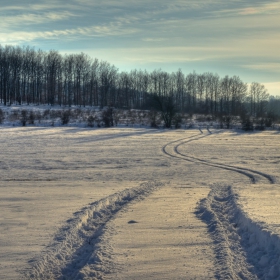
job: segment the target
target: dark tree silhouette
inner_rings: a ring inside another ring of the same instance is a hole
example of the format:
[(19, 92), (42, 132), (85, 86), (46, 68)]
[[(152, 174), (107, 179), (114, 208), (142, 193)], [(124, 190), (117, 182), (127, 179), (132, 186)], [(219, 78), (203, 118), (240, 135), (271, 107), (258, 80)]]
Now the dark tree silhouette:
[(62, 55), (54, 50), (46, 52), (28, 47), (0, 46), (0, 103), (6, 106), (13, 104), (44, 104), (64, 106), (97, 106), (101, 108), (109, 106), (120, 109), (155, 109), (160, 112), (166, 127), (170, 127), (176, 113), (201, 114), (210, 115), (214, 118), (223, 118), (229, 120), (242, 115), (244, 110), (257, 121), (268, 119), (269, 114), (280, 115), (280, 99), (269, 96), (265, 86), (254, 81), (249, 87), (237, 76), (228, 76), (222, 77), (208, 72), (200, 74), (195, 72), (185, 75), (180, 69), (174, 73), (168, 73), (160, 69), (149, 72), (141, 70), (133, 70), (129, 72), (119, 72), (115, 66), (107, 62), (91, 58), (83, 53), (78, 54)]

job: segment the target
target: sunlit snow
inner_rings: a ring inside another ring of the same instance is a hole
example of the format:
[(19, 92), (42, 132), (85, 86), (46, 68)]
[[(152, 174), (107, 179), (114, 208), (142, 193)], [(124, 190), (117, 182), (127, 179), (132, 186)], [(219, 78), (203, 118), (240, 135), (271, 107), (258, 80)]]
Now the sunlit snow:
[(0, 224), (0, 279), (170, 279), (280, 279), (280, 195), (279, 191), (280, 135), (278, 131), (267, 131), (255, 133), (210, 129), (188, 129), (172, 130), (122, 127), (103, 129), (72, 127), (17, 127), (1, 126), (0, 131), (1, 154), (0, 161)]

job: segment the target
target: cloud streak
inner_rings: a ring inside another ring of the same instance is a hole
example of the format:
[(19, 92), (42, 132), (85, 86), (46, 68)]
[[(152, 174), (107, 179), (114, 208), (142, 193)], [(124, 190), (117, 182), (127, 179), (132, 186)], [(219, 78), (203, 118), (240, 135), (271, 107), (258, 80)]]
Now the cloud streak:
[(256, 70), (264, 70), (273, 72), (280, 73), (280, 62), (278, 63), (265, 63), (255, 64), (243, 65), (244, 68)]
[(43, 31), (31, 32), (21, 32), (21, 31), (9, 33), (9, 34), (4, 33), (0, 34), (2, 41), (6, 44), (11, 44), (28, 42), (37, 40), (42, 39), (57, 39), (61, 40), (63, 37), (70, 39), (74, 40), (81, 36), (95, 37), (117, 36), (131, 34), (138, 31), (135, 29), (123, 29), (119, 26), (109, 25), (107, 26), (100, 26), (80, 27), (73, 29), (55, 30), (47, 31), (41, 32)]
[(247, 7), (245, 7), (228, 9), (222, 9), (217, 11), (213, 11), (211, 12), (212, 14), (220, 17), (233, 16), (245, 16), (266, 15), (273, 15), (280, 14), (280, 3), (278, 2), (258, 3), (251, 2), (253, 3), (245, 6)]
[(26, 25), (34, 25), (38, 24), (47, 23), (58, 21), (64, 21), (70, 19), (70, 18), (75, 16), (75, 15), (69, 12), (46, 12), (48, 13), (38, 14), (30, 13), (13, 16), (2, 16), (1, 18), (0, 27), (3, 28), (8, 28), (21, 26)]

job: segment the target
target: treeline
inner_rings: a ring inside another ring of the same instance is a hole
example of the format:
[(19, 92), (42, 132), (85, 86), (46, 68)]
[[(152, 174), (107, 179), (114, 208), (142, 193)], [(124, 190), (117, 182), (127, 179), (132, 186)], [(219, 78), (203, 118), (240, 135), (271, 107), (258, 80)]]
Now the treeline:
[(18, 104), (44, 104), (66, 106), (78, 105), (83, 106), (98, 106), (102, 108), (108, 106), (125, 109), (151, 109), (154, 97), (165, 98), (171, 98), (178, 112), (182, 112), (217, 115), (237, 115), (248, 114), (255, 117), (262, 117), (269, 113), (280, 114), (280, 99), (273, 99), (262, 84), (254, 82), (249, 86), (237, 76), (230, 77), (226, 76), (221, 78), (216, 74), (208, 73), (198, 74), (194, 72), (186, 75), (180, 70), (171, 74), (161, 70), (156, 70), (150, 73), (144, 70), (133, 70), (129, 72), (121, 72), (113, 65), (107, 62), (94, 59), (83, 53), (78, 54), (62, 55), (54, 50), (46, 52), (28, 47), (0, 46), (0, 102), (5, 105)]

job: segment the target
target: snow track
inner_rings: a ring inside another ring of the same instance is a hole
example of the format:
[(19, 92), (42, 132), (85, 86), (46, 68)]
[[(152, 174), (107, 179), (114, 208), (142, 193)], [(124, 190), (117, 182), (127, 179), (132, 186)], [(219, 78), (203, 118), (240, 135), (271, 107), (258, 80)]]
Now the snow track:
[[(214, 242), (214, 248), (216, 256), (216, 279), (280, 279), (280, 237), (272, 233), (265, 228), (263, 224), (251, 220), (238, 204), (237, 195), (234, 194), (231, 186), (218, 185), (214, 185), (211, 190), (207, 198), (201, 200), (198, 206), (197, 216), (205, 222), (208, 226), (209, 232)], [(163, 153), (171, 157), (192, 162), (196, 164), (202, 164), (239, 173), (248, 177), (253, 185), (261, 180), (273, 185), (276, 181), (272, 176), (256, 170), (215, 162), (187, 155), (179, 151), (180, 146), (215, 134), (210, 133), (205, 135), (198, 134), (188, 138), (176, 140), (165, 145), (162, 149)]]
[(216, 277), (219, 279), (280, 279), (280, 238), (268, 231), (260, 224), (251, 220), (238, 204), (237, 197), (233, 192), (231, 186), (214, 185), (207, 198), (202, 200), (199, 205), (197, 213), (198, 217), (208, 224), (209, 231), (215, 243), (216, 263)]
[[(144, 183), (138, 187), (124, 190), (124, 191), (111, 195), (99, 201), (95, 202), (75, 213), (73, 218), (67, 221), (67, 224), (58, 231), (52, 243), (35, 263), (33, 267), (24, 273), (26, 279), (103, 279), (103, 275), (110, 265), (110, 247), (103, 248), (99, 245), (106, 227), (106, 223), (114, 217), (114, 214), (122, 209), (131, 201), (137, 199), (142, 199), (163, 184), (149, 181), (149, 183)], [(85, 269), (90, 266), (89, 270)]]
[[(182, 145), (188, 143), (192, 141), (195, 141), (200, 139), (211, 135), (215, 135), (216, 134), (209, 133), (205, 135), (203, 135), (199, 134), (188, 138), (181, 139), (168, 143), (164, 146), (163, 145), (162, 151), (167, 155), (176, 158), (182, 159), (191, 162), (195, 163), (202, 164), (218, 168), (231, 171), (236, 172), (248, 177), (252, 183), (256, 183), (259, 179), (259, 177), (261, 177), (267, 181), (272, 184), (275, 183), (273, 177), (269, 175), (262, 172), (246, 168), (235, 166), (209, 161), (195, 157), (183, 154), (177, 149)], [(173, 148), (173, 152), (169, 152), (168, 153), (167, 148), (171, 146)]]
[[(254, 184), (257, 180), (254, 175), (258, 175), (269, 181), (269, 183), (275, 183), (274, 178), (271, 176), (262, 172), (254, 170), (247, 168), (240, 167), (236, 166), (228, 165), (220, 163), (209, 161), (195, 157), (185, 155), (178, 151), (178, 147), (186, 143), (185, 141), (181, 143), (180, 143), (174, 147), (174, 151), (178, 154), (182, 156), (199, 162), (205, 164), (219, 168), (230, 170), (240, 173), (247, 176), (251, 179)], [(252, 173), (254, 174), (249, 174)]]

